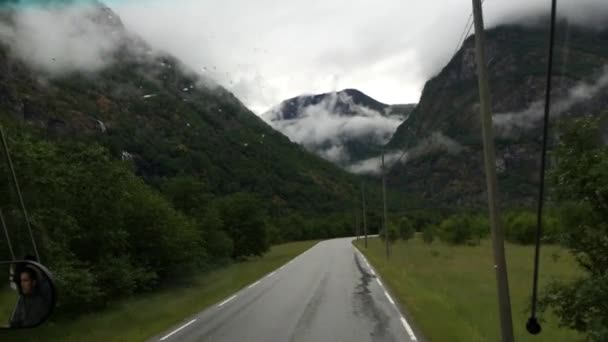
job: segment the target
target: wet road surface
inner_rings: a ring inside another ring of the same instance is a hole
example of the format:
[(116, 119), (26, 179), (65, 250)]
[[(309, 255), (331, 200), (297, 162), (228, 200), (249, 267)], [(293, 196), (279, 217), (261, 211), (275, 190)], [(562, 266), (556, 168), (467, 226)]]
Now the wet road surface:
[(219, 341), (223, 342), (302, 341), (347, 342), (370, 341), (416, 341), (416, 335), (395, 305), (393, 300), (365, 259), (351, 244), (352, 237), (321, 242), (282, 267), (272, 272), (230, 297), (225, 299), (152, 339), (156, 341)]

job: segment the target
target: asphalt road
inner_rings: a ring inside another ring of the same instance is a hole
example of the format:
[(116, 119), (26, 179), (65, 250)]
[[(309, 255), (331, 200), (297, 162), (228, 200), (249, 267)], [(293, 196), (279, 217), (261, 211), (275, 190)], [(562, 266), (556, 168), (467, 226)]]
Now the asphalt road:
[(158, 341), (227, 341), (231, 342), (262, 341), (282, 342), (301, 341), (329, 342), (386, 341), (416, 341), (416, 336), (395, 305), (393, 300), (364, 258), (351, 244), (352, 238), (327, 240), (319, 243), (287, 264), (255, 282), (234, 295), (192, 317), (151, 340)]

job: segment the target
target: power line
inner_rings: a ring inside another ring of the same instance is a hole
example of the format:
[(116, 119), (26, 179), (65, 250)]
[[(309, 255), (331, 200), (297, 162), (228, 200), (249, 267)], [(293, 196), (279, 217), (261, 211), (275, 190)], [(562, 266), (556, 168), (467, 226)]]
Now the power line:
[(548, 58), (547, 69), (544, 113), (543, 122), (543, 129), (540, 172), (540, 183), (538, 197), (536, 237), (535, 242), (534, 272), (533, 275), (532, 300), (531, 315), (526, 325), (528, 332), (534, 335), (541, 333), (541, 327), (536, 316), (538, 297), (539, 260), (540, 254), (543, 217), (544, 192), (545, 180), (546, 156), (551, 98), (551, 89), (553, 68), (555, 37), (556, 15), (557, 0), (552, 0)]
[[(462, 32), (458, 40), (456, 47), (449, 60), (450, 61), (455, 57), (464, 42), (469, 35), (473, 27), (474, 22), (473, 19), (473, 12), (472, 10), (465, 24)], [(388, 169), (387, 173), (390, 173), (395, 166), (400, 162), (407, 153), (407, 149), (405, 149), (395, 163)], [(442, 95), (445, 91), (447, 82), (444, 82), (442, 86), (440, 91)], [(486, 0), (482, 0), (481, 2), (482, 6), (485, 1)]]
[(18, 181), (17, 177), (8, 147), (7, 141), (1, 123), (0, 126), (0, 137), (4, 150), (12, 177), (13, 181), (19, 200), (24, 217), (27, 228), (29, 233), (33, 248), (38, 262), (41, 262), (40, 256), (38, 250), (33, 234), (31, 225), (29, 217), (24, 201)]

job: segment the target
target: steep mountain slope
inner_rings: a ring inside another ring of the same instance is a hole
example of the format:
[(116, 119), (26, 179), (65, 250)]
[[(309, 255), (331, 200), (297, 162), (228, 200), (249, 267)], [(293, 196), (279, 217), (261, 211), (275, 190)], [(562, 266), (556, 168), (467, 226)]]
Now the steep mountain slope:
[(163, 180), (180, 174), (195, 175), (204, 181), (214, 193), (224, 194), (242, 191), (256, 192), (279, 206), (309, 210), (341, 209), (352, 199), (354, 178), (338, 168), (306, 151), (259, 119), (228, 91), (200, 77), (171, 56), (155, 50), (127, 31), (116, 14), (103, 5), (96, 5), (93, 9), (85, 12), (82, 27), (96, 31), (98, 37), (113, 37), (113, 47), (104, 51), (102, 65), (91, 71), (88, 64), (83, 68), (71, 68), (69, 56), (39, 56), (33, 61), (20, 48), (22, 43), (18, 21), (13, 11), (2, 8), (0, 37), (0, 116), (27, 123), (39, 129), (50, 139), (74, 139), (100, 142), (109, 147), (114, 157), (134, 160), (139, 174), (152, 184), (160, 184)]
[(276, 129), (290, 137), (292, 141), (300, 143), (309, 150), (329, 160), (346, 167), (358, 161), (378, 154), (381, 146), (388, 141), (396, 128), (409, 114), (415, 105), (411, 104), (399, 105), (388, 105), (380, 102), (355, 89), (346, 89), (339, 92), (300, 96), (286, 100), (262, 116)]
[[(426, 83), (419, 103), (410, 116), (397, 130), (386, 148), (394, 150), (411, 149), (426, 141), (434, 134), (443, 134), (456, 149), (449, 148), (448, 144), (439, 142), (431, 145), (427, 152), (416, 158), (410, 158), (406, 164), (396, 168), (390, 177), (409, 192), (420, 193), (439, 202), (479, 203), (485, 200), (480, 123), (478, 107), (478, 94), (473, 35), (464, 42), (463, 46), (441, 72)], [(547, 56), (548, 33), (544, 27), (501, 26), (487, 31), (487, 52), (494, 124), (497, 138), (497, 169), (499, 173), (499, 185), (507, 200), (522, 204), (533, 201), (536, 190), (540, 149), (541, 123)], [(561, 21), (558, 27), (555, 65), (553, 79), (553, 119), (579, 115), (597, 115), (608, 108), (608, 96), (606, 90), (608, 83), (608, 32), (582, 28)]]

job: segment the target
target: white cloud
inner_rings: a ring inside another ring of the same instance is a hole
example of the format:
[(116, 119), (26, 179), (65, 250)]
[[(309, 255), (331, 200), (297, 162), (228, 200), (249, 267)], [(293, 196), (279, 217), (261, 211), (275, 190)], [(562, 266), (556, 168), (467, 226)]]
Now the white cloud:
[[(382, 160), (381, 156), (378, 156), (354, 163), (348, 166), (347, 169), (351, 172), (359, 174), (368, 174), (377, 175), (381, 174), (382, 166)], [(385, 154), (385, 166), (388, 171), (398, 162), (404, 164), (408, 157), (407, 152), (405, 153), (398, 151), (396, 152), (390, 152)]]
[[(581, 82), (570, 89), (566, 96), (552, 100), (550, 114), (552, 118), (558, 117), (575, 105), (582, 102), (590, 99), (608, 87), (608, 65), (606, 65), (603, 70), (592, 83)], [(517, 112), (499, 113), (493, 115), (493, 122), (498, 134), (507, 136), (519, 129), (528, 129), (533, 127), (543, 118), (544, 112), (544, 99), (532, 103), (529, 107), (522, 111)]]
[[(337, 0), (307, 0), (275, 1), (267, 0), (181, 1), (159, 0), (142, 1), (130, 0), (107, 0), (107, 4), (119, 14), (126, 26), (156, 47), (175, 55), (193, 69), (231, 90), (249, 107), (259, 114), (285, 99), (307, 93), (321, 93), (346, 88), (356, 88), (385, 103), (406, 103), (417, 102), (424, 83), (444, 66), (453, 52), (471, 11), (471, 3), (457, 0), (421, 1), (385, 0), (381, 2)], [(82, 5), (67, 11), (45, 13), (32, 7), (21, 11), (17, 30), (0, 29), (5, 40), (9, 37), (17, 46), (18, 51), (26, 60), (42, 69), (58, 72), (73, 70), (96, 71), (111, 61), (110, 55), (117, 42), (116, 37), (94, 24), (93, 20), (81, 20)], [(549, 13), (550, 2), (545, 0), (489, 1), (484, 4), (486, 26), (491, 27), (503, 22), (526, 21), (531, 14)], [(608, 2), (601, 0), (565, 0), (559, 2), (558, 14), (584, 24), (598, 26), (607, 24)]]
[[(125, 40), (121, 31), (112, 26), (100, 24), (99, 11), (89, 5), (79, 5), (77, 6), (51, 7), (43, 7), (29, 6), (20, 8), (15, 14), (13, 27), (0, 23), (0, 40), (8, 44), (16, 54), (36, 69), (54, 74), (58, 74), (68, 71), (76, 71), (95, 72), (106, 66), (113, 61), (112, 56), (119, 44)], [(119, 18), (113, 18), (109, 12), (106, 18), (102, 18), (108, 22), (120, 23)]]
[[(417, 102), (424, 83), (444, 66), (456, 48), (457, 41), (471, 12), (471, 2), (457, 0), (421, 1), (385, 0), (381, 1), (309, 0), (273, 1), (269, 0), (183, 1), (156, 0), (143, 5), (140, 1), (121, 2), (115, 6), (128, 26), (156, 45), (174, 53), (191, 66), (215, 66), (218, 71), (213, 75), (219, 83), (234, 91), (246, 104), (260, 114), (285, 99), (307, 93), (323, 93), (345, 88), (356, 88), (385, 103), (408, 103)], [(549, 0), (523, 0), (495, 1), (487, 0), (484, 5), (486, 25), (491, 26), (524, 18), (529, 14), (549, 13)], [(559, 15), (566, 15), (577, 22), (597, 24), (608, 14), (608, 2), (601, 0), (565, 0), (559, 2)], [(243, 79), (251, 80), (248, 84), (232, 85)]]
[[(384, 144), (389, 140), (399, 125), (403, 122), (403, 118), (395, 116), (385, 116), (378, 112), (366, 107), (355, 105), (351, 97), (344, 93), (333, 93), (318, 104), (299, 108), (300, 116), (296, 119), (271, 121), (276, 118), (281, 108), (276, 109), (262, 116), (272, 126), (287, 136), (294, 142), (304, 145), (310, 150), (317, 151), (321, 150), (323, 156), (330, 160), (340, 162), (349, 160), (344, 144), (349, 140), (356, 139), (365, 139), (376, 144)], [(336, 112), (336, 101), (348, 104), (356, 112), (356, 116), (341, 115)]]
[[(385, 168), (390, 171), (397, 163), (405, 164), (409, 161), (435, 151), (443, 151), (452, 154), (458, 154), (466, 148), (454, 140), (440, 132), (433, 132), (431, 135), (423, 139), (415, 146), (409, 150), (395, 151), (390, 151), (385, 154)], [(381, 174), (381, 156), (378, 156), (354, 163), (346, 168), (350, 171), (359, 174)]]

